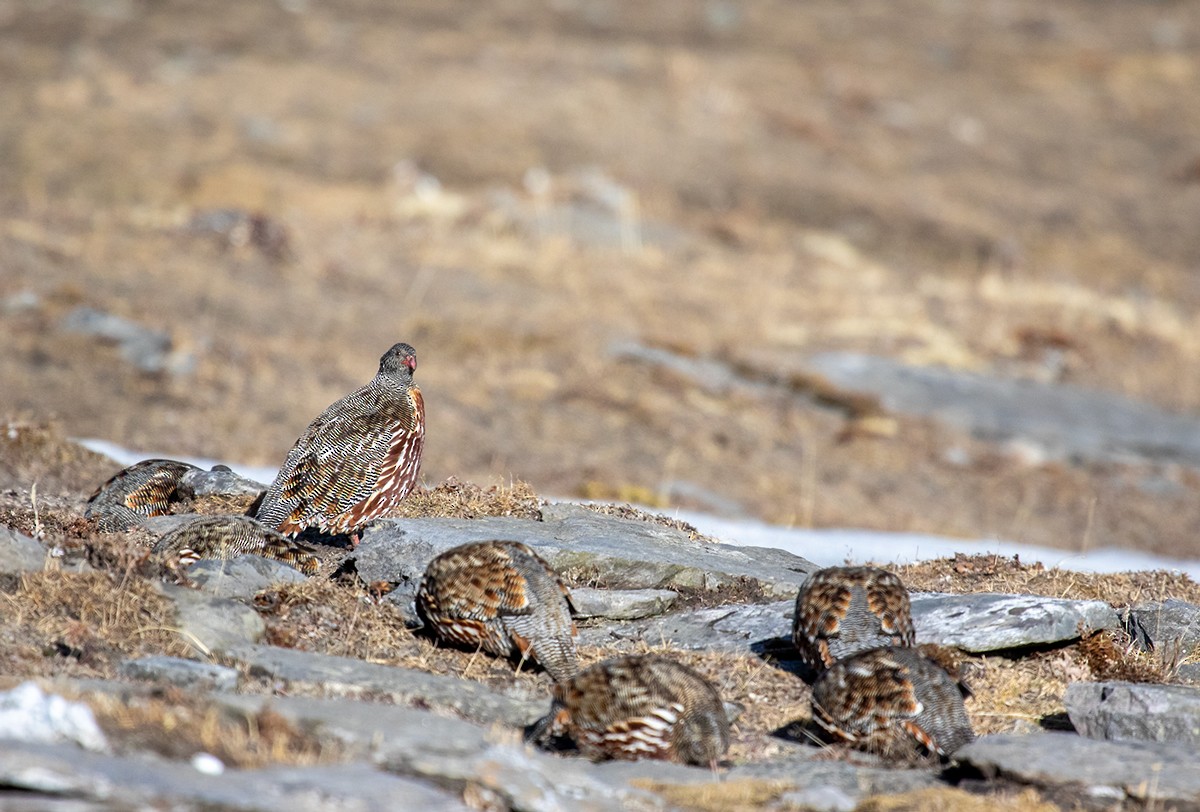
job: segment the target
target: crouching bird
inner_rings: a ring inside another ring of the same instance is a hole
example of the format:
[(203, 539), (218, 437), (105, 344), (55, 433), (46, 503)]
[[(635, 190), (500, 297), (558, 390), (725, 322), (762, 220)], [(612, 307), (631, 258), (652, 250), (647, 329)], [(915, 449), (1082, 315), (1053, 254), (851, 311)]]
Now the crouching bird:
[(529, 728), (527, 739), (545, 747), (556, 738), (570, 739), (583, 755), (593, 760), (618, 759), (624, 760), (655, 759), (707, 766), (715, 770), (719, 760), (728, 749), (730, 727), (724, 706), (714, 686), (695, 670), (660, 655), (629, 655), (602, 661), (553, 686), (551, 712)]

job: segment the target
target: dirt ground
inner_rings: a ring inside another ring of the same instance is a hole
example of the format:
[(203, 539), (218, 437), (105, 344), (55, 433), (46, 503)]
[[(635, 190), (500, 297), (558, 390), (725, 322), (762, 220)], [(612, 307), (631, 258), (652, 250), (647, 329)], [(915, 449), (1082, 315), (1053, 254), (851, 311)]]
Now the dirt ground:
[[(276, 3), (6, 0), (0, 10), (0, 414), (156, 452), (276, 465), (313, 415), (372, 375), (379, 355), (398, 339), (416, 345), (428, 415), (425, 481), (530, 482), (539, 494), (592, 495), (719, 510), (804, 526), (844, 525), (1006, 538), (1064, 547), (1121, 546), (1200, 556), (1200, 475), (1178, 466), (1044, 464), (925, 422), (900, 417), (883, 431), (857, 431), (844, 412), (790, 387), (725, 391), (625, 358), (613, 348), (628, 342), (770, 372), (811, 353), (834, 348), (1109, 389), (1180, 411), (1199, 412), (1200, 206), (1200, 10), (1193, 3), (1006, 0), (981, 3), (681, 0), (621, 4), (606, 0), (483, 3), (282, 0)], [(164, 371), (139, 371), (116, 344), (66, 330), (63, 319), (86, 306), (169, 335)]]

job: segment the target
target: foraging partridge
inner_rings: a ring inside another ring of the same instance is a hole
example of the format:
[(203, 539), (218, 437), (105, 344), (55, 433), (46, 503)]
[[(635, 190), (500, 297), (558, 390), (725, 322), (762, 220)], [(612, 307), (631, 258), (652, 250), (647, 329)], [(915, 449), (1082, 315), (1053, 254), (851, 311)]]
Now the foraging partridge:
[(931, 755), (948, 756), (975, 737), (964, 707), (963, 694), (953, 677), (917, 649), (902, 647), (885, 647), (865, 651), (836, 662), (818, 678), (813, 687), (813, 708), (815, 721), (833, 736), (851, 743), (855, 747), (887, 755), (914, 755), (922, 748)]
[(729, 747), (729, 720), (715, 687), (694, 670), (660, 655), (636, 655), (614, 658), (596, 664), (553, 686), (550, 713), (531, 727), (529, 739), (543, 745), (555, 736), (572, 739), (583, 755), (593, 760), (649, 758), (714, 767)]
[(368, 522), (386, 512), (409, 493), (417, 482), (424, 440), (424, 406), (421, 392), (412, 379), (417, 365), (414, 348), (399, 342), (383, 355), (374, 380), (326, 408), (308, 427), (292, 448), (258, 508), (256, 519), (288, 536), (313, 528), (325, 534), (355, 534)]
[(251, 517), (237, 515), (201, 516), (165, 534), (155, 545), (154, 553), (175, 559), (186, 565), (202, 559), (228, 560), (244, 554), (254, 554), (288, 563), (308, 575), (314, 574), (322, 563), (311, 547), (272, 530)]
[(807, 664), (819, 672), (839, 660), (864, 650), (884, 646), (912, 646), (915, 642), (909, 595), (901, 580), (893, 573), (874, 567), (832, 567), (816, 571), (800, 589), (796, 601), (792, 635), (794, 644)]
[(165, 459), (146, 459), (126, 468), (116, 474), (99, 487), (88, 499), (85, 516), (96, 521), (98, 529), (107, 532), (119, 532), (134, 526), (143, 518), (169, 513), (170, 503), (190, 496), (186, 488), (181, 488), (181, 480), (187, 472), (200, 469), (188, 463)]
[(437, 638), (482, 651), (503, 657), (519, 657), (522, 662), (531, 657), (557, 681), (574, 675), (578, 668), (569, 592), (556, 572), (527, 545), (514, 541), (486, 541), (460, 545), (437, 556), (428, 564), (417, 595), (418, 614)]

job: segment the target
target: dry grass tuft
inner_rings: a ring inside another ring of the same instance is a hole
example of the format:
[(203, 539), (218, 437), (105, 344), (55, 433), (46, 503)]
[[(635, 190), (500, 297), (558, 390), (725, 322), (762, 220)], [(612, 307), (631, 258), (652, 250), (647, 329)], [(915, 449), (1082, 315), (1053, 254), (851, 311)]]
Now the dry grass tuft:
[(792, 786), (786, 782), (754, 779), (722, 780), (718, 774), (709, 782), (686, 784), (669, 784), (641, 778), (630, 783), (635, 786), (662, 796), (671, 806), (700, 812), (748, 812), (761, 809), (770, 802), (774, 801)]
[(1200, 586), (1186, 574), (1158, 571), (1100, 574), (1073, 572), (1054, 568), (1048, 569), (1039, 563), (1023, 563), (1016, 557), (957, 554), (953, 557), (898, 566), (884, 565), (897, 573), (911, 590), (958, 593), (989, 592), (1021, 593), (1060, 598), (1102, 600), (1119, 607), (1173, 598), (1200, 603)]
[(386, 515), (390, 518), (407, 518), (434, 517), (471, 519), (485, 517), (511, 517), (536, 520), (541, 518), (540, 501), (530, 484), (518, 481), (505, 485), (480, 486), (451, 477), (431, 490), (417, 489)]
[(1078, 646), (1081, 655), (1090, 668), (1096, 680), (1153, 683), (1169, 682), (1175, 677), (1177, 669), (1181, 662), (1180, 652), (1176, 647), (1164, 646), (1148, 651), (1142, 649), (1122, 631), (1106, 630), (1083, 637)]
[(170, 759), (186, 759), (203, 752), (214, 755), (227, 765), (240, 768), (257, 768), (272, 764), (309, 765), (339, 761), (345, 751), (337, 742), (321, 740), (299, 730), (283, 717), (267, 708), (260, 712), (245, 715), (222, 710), (177, 688), (168, 688), (158, 694), (150, 696), (120, 696), (103, 693), (85, 694), (82, 698), (92, 709), (101, 727), (120, 752), (150, 751)]
[(876, 796), (866, 799), (856, 807), (856, 812), (1008, 812), (1058, 812), (1059, 807), (1045, 800), (1033, 789), (1025, 789), (1018, 793), (975, 794), (951, 787), (934, 787), (896, 795)]
[(379, 598), (357, 584), (337, 583), (323, 579), (310, 579), (300, 583), (279, 585), (261, 592), (255, 597), (254, 605), (267, 623), (267, 641), (274, 645), (340, 656), (353, 657), (372, 662), (394, 662), (411, 658), (417, 649), (413, 634), (405, 626), (403, 619), (393, 604)]
[[(74, 670), (76, 665), (85, 673), (109, 675), (119, 659), (154, 654), (185, 655), (189, 648), (176, 632), (174, 606), (158, 593), (151, 582), (136, 576), (121, 578), (105, 572), (67, 572), (45, 571), (21, 575), (12, 594), (0, 593), (6, 619), (5, 635), (8, 662), (21, 661), (25, 667), (6, 672), (39, 675)], [(35, 647), (43, 653), (43, 660), (16, 656), (22, 649), (13, 642), (23, 643), (26, 656)]]
[(598, 504), (585, 504), (581, 506), (596, 512), (605, 515), (628, 520), (649, 522), (685, 533), (692, 540), (708, 542), (715, 542), (712, 538), (703, 534), (694, 526), (686, 522), (665, 515), (652, 513), (624, 504)]

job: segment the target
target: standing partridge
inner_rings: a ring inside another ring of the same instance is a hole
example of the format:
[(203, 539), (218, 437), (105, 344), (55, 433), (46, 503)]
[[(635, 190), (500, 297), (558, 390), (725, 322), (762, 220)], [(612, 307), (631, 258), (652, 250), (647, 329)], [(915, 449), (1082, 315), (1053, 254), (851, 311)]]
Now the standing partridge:
[(813, 687), (813, 709), (816, 722), (836, 738), (849, 742), (855, 747), (887, 755), (915, 755), (922, 748), (929, 754), (948, 756), (975, 737), (965, 710), (962, 691), (953, 677), (915, 648), (885, 647), (865, 651), (834, 663), (818, 678)]
[(365, 525), (390, 509), (407, 495), (417, 482), (424, 440), (424, 406), (421, 392), (412, 379), (417, 365), (414, 348), (399, 342), (382, 356), (377, 374), (370, 382), (325, 409), (307, 428), (288, 454), (276, 478), (269, 487), (255, 515), (258, 520), (286, 535), (294, 535), (312, 528), (323, 534), (356, 534)]
[(244, 554), (255, 554), (285, 562), (310, 575), (316, 573), (321, 562), (311, 547), (272, 530), (251, 517), (237, 515), (202, 516), (178, 527), (164, 535), (155, 545), (154, 552), (168, 558), (173, 558), (186, 565), (202, 559), (228, 560)]
[(504, 657), (532, 658), (557, 681), (573, 676), (578, 669), (575, 641), (576, 628), (571, 616), (570, 594), (559, 576), (527, 545), (514, 541), (486, 541), (461, 545), (438, 555), (428, 564), (417, 594), (417, 611), (427, 627), (439, 639)]
[(107, 532), (118, 532), (134, 527), (142, 518), (167, 514), (170, 509), (170, 503), (179, 501), (192, 495), (181, 484), (182, 477), (190, 471), (199, 470), (196, 466), (183, 462), (165, 459), (146, 459), (126, 468), (116, 474), (99, 487), (88, 499), (85, 516), (96, 521), (98, 529)]
[(632, 760), (647, 758), (703, 765), (714, 769), (729, 745), (729, 720), (715, 687), (694, 670), (660, 655), (616, 657), (593, 665), (572, 678), (553, 685), (551, 712), (533, 725), (528, 738), (543, 745), (554, 737), (568, 737), (584, 755), (593, 760), (615, 759)]
[(801, 588), (797, 596), (793, 624), (793, 641), (805, 662), (818, 673), (838, 660), (864, 650), (884, 646), (912, 646), (915, 642), (909, 595), (901, 580), (893, 573), (874, 567), (831, 567), (815, 572)]

